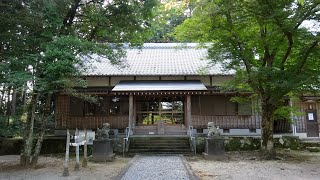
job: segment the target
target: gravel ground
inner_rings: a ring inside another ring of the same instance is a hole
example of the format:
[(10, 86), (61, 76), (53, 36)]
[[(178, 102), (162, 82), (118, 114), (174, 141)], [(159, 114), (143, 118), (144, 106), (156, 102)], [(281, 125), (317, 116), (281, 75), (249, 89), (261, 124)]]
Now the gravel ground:
[[(97, 163), (89, 162), (87, 168), (80, 168), (79, 172), (74, 171), (75, 160), (71, 159), (69, 166), (70, 177), (62, 177), (64, 157), (40, 157), (39, 164), (35, 169), (25, 169), (19, 166), (19, 156), (13, 155), (8, 156), (0, 156), (0, 179), (8, 180), (60, 180), (97, 180), (104, 179), (108, 180), (123, 177), (122, 180), (149, 179), (192, 179), (188, 170), (189, 166), (184, 164), (185, 160), (179, 156), (163, 156), (160, 158), (155, 156), (151, 157), (146, 156), (142, 158), (131, 161), (131, 158), (127, 158), (117, 157), (113, 162), (101, 163)], [(269, 160), (271, 161), (260, 160), (257, 152), (234, 152), (226, 153), (228, 159), (223, 161), (205, 161), (202, 156), (186, 157), (188, 163), (195, 174), (204, 180), (227, 180), (231, 179), (240, 180), (308, 180), (320, 180), (320, 153), (313, 153), (298, 151), (282, 151), (278, 156), (278, 160)], [(134, 166), (128, 168), (129, 160)]]
[(220, 161), (206, 161), (200, 156), (187, 158), (189, 164), (197, 175), (204, 180), (227, 180), (231, 179), (238, 180), (320, 180), (320, 153), (315, 153), (296, 151), (289, 151), (287, 152), (281, 152), (278, 156), (278, 160), (271, 160), (267, 161), (263, 160), (259, 160), (257, 153), (252, 152), (248, 152), (236, 153), (238, 152), (226, 153), (230, 160)]
[(116, 157), (113, 162), (97, 163), (89, 162), (87, 168), (80, 167), (80, 171), (78, 172), (74, 171), (75, 163), (75, 158), (71, 159), (69, 165), (69, 177), (62, 177), (63, 169), (63, 165), (64, 157), (40, 157), (38, 165), (35, 169), (25, 169), (19, 166), (19, 156), (15, 155), (8, 155), (6, 156), (0, 156), (0, 179), (3, 180), (89, 180), (108, 180), (112, 179), (118, 175), (122, 168), (124, 168), (130, 160), (131, 158)]
[(191, 179), (182, 156), (175, 155), (161, 156), (138, 156), (133, 159), (132, 163), (127, 171), (121, 179), (122, 180), (177, 180), (187, 180)]

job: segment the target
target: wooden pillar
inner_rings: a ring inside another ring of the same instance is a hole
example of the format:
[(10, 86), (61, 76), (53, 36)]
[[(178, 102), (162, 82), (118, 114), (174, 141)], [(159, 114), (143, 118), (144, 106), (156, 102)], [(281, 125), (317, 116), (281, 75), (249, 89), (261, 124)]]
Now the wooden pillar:
[(136, 110), (137, 106), (136, 101), (136, 97), (137, 96), (133, 97), (133, 116), (132, 127), (133, 129), (136, 125)]
[(84, 156), (82, 162), (82, 167), (87, 167), (87, 139), (88, 141), (87, 135), (87, 131), (85, 128), (84, 133), (85, 131), (84, 141), (85, 139), (84, 148)]
[(64, 168), (63, 175), (64, 177), (69, 176), (69, 171), (68, 167), (69, 159), (69, 154), (70, 140), (70, 136), (69, 129), (67, 129), (67, 136), (66, 149), (66, 153), (65, 157)]
[(129, 125), (128, 125), (131, 130), (134, 120), (134, 105), (133, 96), (131, 93), (129, 96)]
[(75, 171), (79, 171), (80, 169), (80, 165), (79, 150), (79, 143), (78, 145), (79, 141), (79, 137), (80, 138), (78, 129), (76, 127), (75, 137), (74, 135), (75, 139), (76, 149), (75, 147), (76, 154), (76, 158)]
[(190, 125), (191, 126), (192, 126), (192, 122), (191, 111), (191, 97), (192, 96), (188, 95), (186, 97), (186, 125), (188, 129)]

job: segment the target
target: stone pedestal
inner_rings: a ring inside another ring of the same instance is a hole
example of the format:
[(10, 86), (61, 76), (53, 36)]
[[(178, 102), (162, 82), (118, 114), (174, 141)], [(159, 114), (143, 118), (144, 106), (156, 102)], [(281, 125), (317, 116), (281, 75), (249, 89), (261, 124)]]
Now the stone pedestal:
[(225, 148), (224, 143), (225, 139), (221, 137), (213, 137), (209, 138), (206, 138), (205, 141), (205, 151), (203, 154), (204, 158), (208, 160), (222, 160), (226, 159), (225, 152)]
[(165, 125), (163, 120), (158, 120), (157, 123), (157, 133), (158, 135), (162, 135), (165, 134), (164, 125)]
[(112, 140), (110, 139), (106, 140), (97, 140), (93, 141), (93, 150), (92, 157), (89, 159), (92, 161), (99, 162), (112, 161), (114, 158), (115, 154), (113, 153), (113, 149)]

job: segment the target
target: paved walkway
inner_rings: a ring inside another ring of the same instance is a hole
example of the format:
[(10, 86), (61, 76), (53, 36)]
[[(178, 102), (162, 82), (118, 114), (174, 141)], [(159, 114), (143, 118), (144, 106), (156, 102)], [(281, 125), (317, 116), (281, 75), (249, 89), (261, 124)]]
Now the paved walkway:
[(118, 179), (125, 180), (179, 180), (193, 180), (197, 178), (191, 170), (182, 155), (155, 155), (151, 156), (143, 155), (136, 155), (133, 159), (123, 171), (119, 175)]

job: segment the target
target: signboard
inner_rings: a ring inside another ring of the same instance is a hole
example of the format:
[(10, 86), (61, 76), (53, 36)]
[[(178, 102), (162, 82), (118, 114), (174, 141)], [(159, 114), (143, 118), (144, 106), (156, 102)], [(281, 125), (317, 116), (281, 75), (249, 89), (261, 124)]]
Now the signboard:
[(310, 121), (314, 121), (314, 114), (312, 113), (308, 113), (308, 120)]
[[(71, 138), (74, 139), (78, 139), (77, 141), (79, 145), (83, 145), (85, 140), (85, 131), (79, 131), (79, 136), (75, 136)], [(93, 140), (95, 140), (95, 131), (87, 131), (87, 145), (93, 145)]]
[[(95, 131), (87, 131), (87, 144), (89, 145), (93, 145), (93, 140), (95, 140)], [(79, 131), (80, 139), (80, 141), (84, 141), (85, 139), (84, 140), (85, 135), (85, 131)]]

